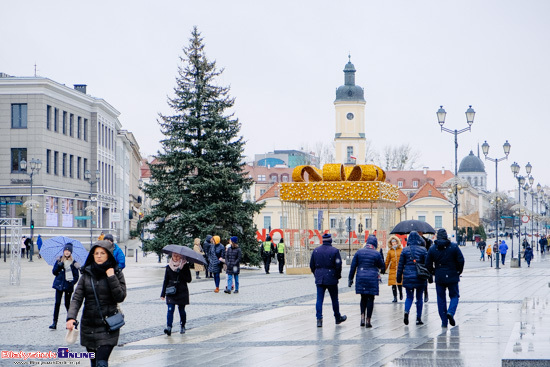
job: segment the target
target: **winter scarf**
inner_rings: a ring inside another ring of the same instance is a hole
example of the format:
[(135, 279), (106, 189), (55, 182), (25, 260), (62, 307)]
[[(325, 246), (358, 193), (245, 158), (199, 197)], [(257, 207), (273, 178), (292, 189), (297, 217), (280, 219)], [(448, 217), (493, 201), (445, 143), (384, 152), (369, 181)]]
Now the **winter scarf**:
[(97, 264), (94, 260), (91, 265), (91, 269), (93, 276), (97, 279), (99, 279), (107, 276), (106, 272), (109, 268), (113, 268), (116, 266), (116, 262), (114, 262), (110, 257), (107, 261), (101, 264)]
[(171, 258), (169, 262), (169, 265), (172, 270), (172, 271), (177, 272), (182, 269), (186, 262), (182, 257), (178, 262), (177, 262), (172, 259), (174, 258)]
[(73, 262), (73, 260), (72, 256), (69, 256), (69, 258), (63, 258), (63, 262), (65, 271), (65, 279), (67, 282), (71, 282), (74, 280), (72, 271), (71, 266)]

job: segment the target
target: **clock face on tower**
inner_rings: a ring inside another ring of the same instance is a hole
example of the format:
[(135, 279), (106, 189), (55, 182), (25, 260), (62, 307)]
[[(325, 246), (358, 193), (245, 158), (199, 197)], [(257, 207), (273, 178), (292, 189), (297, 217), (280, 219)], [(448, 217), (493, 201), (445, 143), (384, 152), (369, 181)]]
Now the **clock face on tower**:
[(354, 118), (354, 114), (352, 113), (348, 113), (346, 116), (348, 120), (352, 120)]

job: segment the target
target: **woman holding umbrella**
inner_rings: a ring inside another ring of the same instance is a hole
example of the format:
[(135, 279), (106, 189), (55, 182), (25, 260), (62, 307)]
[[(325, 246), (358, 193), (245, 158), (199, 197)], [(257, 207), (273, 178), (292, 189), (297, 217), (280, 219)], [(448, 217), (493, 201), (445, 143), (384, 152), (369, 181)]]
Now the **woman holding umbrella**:
[(65, 245), (62, 256), (57, 259), (53, 266), (52, 272), (55, 277), (52, 288), (56, 289), (55, 304), (54, 308), (53, 321), (52, 325), (49, 326), (50, 329), (56, 329), (62, 297), (65, 296), (65, 307), (68, 312), (69, 309), (72, 295), (75, 284), (78, 282), (80, 265), (72, 258), (73, 246), (71, 243)]
[(185, 306), (189, 304), (189, 292), (187, 284), (192, 281), (189, 263), (183, 256), (172, 251), (169, 263), (166, 267), (165, 275), (161, 293), (161, 300), (165, 300), (168, 307), (167, 316), (167, 326), (164, 330), (164, 333), (169, 336), (171, 335), (174, 313), (177, 304), (180, 317), (180, 334), (185, 334), (186, 315)]
[(78, 313), (84, 302), (84, 307), (81, 322), (80, 338), (82, 346), (86, 347), (87, 351), (95, 353), (95, 358), (90, 360), (91, 366), (104, 367), (108, 366), (108, 359), (113, 349), (118, 343), (120, 329), (110, 332), (103, 316), (108, 317), (119, 312), (117, 304), (124, 301), (126, 294), (126, 287), (124, 275), (118, 267), (113, 254), (114, 248), (113, 242), (103, 240), (96, 243), (91, 250), (82, 269), (82, 276), (73, 295), (67, 317), (66, 329), (72, 330), (75, 326)]

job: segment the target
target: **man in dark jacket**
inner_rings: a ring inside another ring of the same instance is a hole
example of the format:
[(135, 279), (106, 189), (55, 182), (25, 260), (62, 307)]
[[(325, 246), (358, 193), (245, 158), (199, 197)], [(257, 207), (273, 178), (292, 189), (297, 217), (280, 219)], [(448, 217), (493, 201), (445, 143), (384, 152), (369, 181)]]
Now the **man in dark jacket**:
[(202, 248), (205, 255), (206, 265), (205, 267), (206, 271), (206, 278), (213, 278), (213, 274), (208, 270), (209, 264), (209, 260), (208, 253), (209, 255), (210, 246), (213, 244), (212, 235), (207, 235), (203, 244), (202, 243)]
[[(458, 283), (464, 267), (464, 258), (460, 249), (455, 243), (451, 243), (448, 238), (445, 229), (439, 229), (437, 232), (437, 238), (433, 245), (430, 249), (426, 260), (426, 267), (431, 273), (435, 275), (438, 309), (440, 317), (442, 321), (442, 327), (447, 327), (447, 322), (453, 326), (455, 325), (454, 314), (455, 316), (459, 298), (459, 288)], [(446, 292), (448, 288), (450, 301), (448, 309), (447, 307)]]
[(341, 277), (342, 266), (342, 262), (339, 250), (332, 246), (332, 238), (329, 232), (323, 235), (323, 244), (315, 249), (312, 254), (310, 262), (310, 268), (315, 277), (315, 281), (317, 289), (316, 316), (317, 320), (317, 327), (322, 327), (322, 308), (325, 292), (327, 289), (331, 298), (334, 315), (337, 324), (344, 322), (348, 317), (340, 314), (338, 298), (338, 281)]

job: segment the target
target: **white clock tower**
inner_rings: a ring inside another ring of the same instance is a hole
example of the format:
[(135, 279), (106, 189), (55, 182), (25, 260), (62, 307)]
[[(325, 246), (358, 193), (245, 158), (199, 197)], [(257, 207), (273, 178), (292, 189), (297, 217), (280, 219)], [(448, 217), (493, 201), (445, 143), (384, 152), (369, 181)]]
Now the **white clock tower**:
[(336, 91), (336, 98), (334, 102), (336, 115), (335, 144), (335, 158), (337, 163), (352, 164), (365, 164), (366, 145), (365, 130), (365, 114), (364, 114), (366, 102), (364, 98), (364, 89), (355, 84), (355, 66), (349, 61), (345, 66), (344, 72), (345, 76), (345, 84), (339, 87)]

